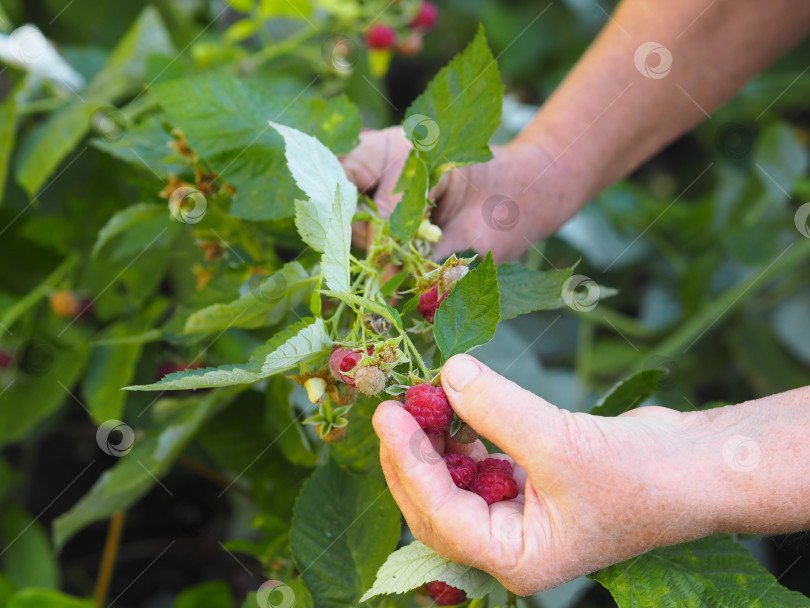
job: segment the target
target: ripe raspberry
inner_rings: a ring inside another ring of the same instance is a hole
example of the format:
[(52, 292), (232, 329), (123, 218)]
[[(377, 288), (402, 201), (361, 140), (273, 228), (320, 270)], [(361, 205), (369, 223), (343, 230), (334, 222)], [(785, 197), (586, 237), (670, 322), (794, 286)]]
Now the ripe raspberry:
[(469, 271), (469, 267), (460, 263), (459, 265), (449, 266), (442, 270), (440, 281), (443, 291), (448, 292), (454, 287), (456, 283), (464, 277)]
[(371, 396), (378, 394), (385, 388), (386, 378), (384, 372), (377, 367), (373, 366), (365, 366), (357, 368), (354, 379), (355, 385), (360, 392), (366, 395)]
[(431, 324), (434, 322), (435, 313), (443, 301), (447, 296), (449, 292), (444, 292), (440, 298), (438, 294), (439, 285), (437, 284), (420, 295), (419, 302), (417, 306), (417, 310), (422, 317)]
[(449, 425), (453, 418), (453, 410), (442, 388), (433, 386), (427, 383), (423, 383), (409, 388), (406, 393), (404, 408), (414, 417), (427, 434), (437, 434), (443, 432)]
[(51, 294), (50, 299), (50, 305), (54, 313), (60, 317), (74, 317), (81, 311), (81, 304), (77, 297), (72, 292), (65, 290), (60, 290)]
[(491, 458), (487, 458), (476, 463), (476, 469), (478, 474), (488, 471), (500, 471), (510, 476), (514, 475), (513, 467), (509, 461), (501, 459)]
[(330, 353), (329, 362), (329, 366), (335, 378), (351, 386), (355, 386), (355, 379), (345, 374), (353, 369), (362, 358), (362, 353), (342, 348), (337, 348)]
[(368, 48), (375, 49), (388, 49), (394, 44), (396, 37), (396, 33), (392, 28), (385, 26), (377, 25), (368, 29), (366, 33), (366, 44)]
[(12, 364), (14, 358), (12, 354), (8, 352), (0, 350), (0, 369), (4, 369), (8, 367)]
[(443, 458), (450, 474), (456, 486), (462, 489), (466, 489), (472, 481), (476, 474), (476, 463), (468, 456), (458, 453), (446, 453)]
[(432, 29), (435, 25), (438, 15), (438, 10), (436, 6), (430, 2), (424, 1), (421, 6), (418, 13), (408, 26), (412, 28), (420, 28), (424, 30)]
[(426, 584), (426, 588), (429, 595), (437, 606), (449, 606), (458, 604), (466, 600), (466, 593), (462, 590), (440, 581), (433, 581)]
[(488, 505), (504, 500), (515, 498), (518, 494), (516, 481), (511, 476), (499, 470), (488, 470), (477, 475), (470, 485), (470, 490), (482, 497), (486, 501)]

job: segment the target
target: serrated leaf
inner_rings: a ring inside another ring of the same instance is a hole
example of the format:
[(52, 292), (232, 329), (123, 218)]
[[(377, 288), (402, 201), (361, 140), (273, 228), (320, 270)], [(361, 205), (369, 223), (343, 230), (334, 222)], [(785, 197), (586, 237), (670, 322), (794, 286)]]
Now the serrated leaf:
[(327, 226), (324, 241), (324, 252), (321, 259), (321, 268), (326, 286), (337, 292), (350, 293), (350, 270), (351, 226), (351, 214), (347, 215), (347, 209), (351, 206), (352, 214), (357, 201), (349, 202), (343, 198), (339, 185), (335, 193), (330, 219)]
[(294, 212), (294, 200), (300, 196), (290, 173), (285, 168), (284, 139), (268, 124), (268, 120), (283, 120), (287, 125), (311, 134), (336, 154), (345, 154), (354, 147), (361, 125), (360, 115), (345, 95), (327, 100), (300, 95), (288, 98), (276, 97), (265, 88), (238, 78), (221, 74), (204, 74), (155, 85), (151, 89), (174, 123), (182, 129), (190, 145), (224, 180), (237, 188), (236, 198), (229, 215), (246, 219), (260, 220), (290, 217)]
[(481, 598), (495, 590), (500, 586), (496, 579), (487, 573), (468, 566), (458, 564), (440, 555), (419, 541), (415, 541), (391, 554), (377, 573), (375, 583), (360, 599), (361, 603), (378, 595), (400, 593), (405, 593), (433, 580), (440, 580), (465, 591), (470, 598)]
[[(496, 62), (488, 46), (483, 28), (479, 26), (476, 36), (470, 44), (433, 78), (426, 89), (406, 111), (404, 125), (427, 167), (431, 186), (435, 185), (442, 173), (454, 167), (484, 162), (492, 157), (488, 142), (500, 123), (504, 87), (500, 80)], [(398, 191), (405, 191), (409, 185), (401, 181), (397, 185)]]
[[(341, 198), (339, 208), (342, 217), (350, 223), (356, 207), (357, 195), (357, 188), (347, 177), (337, 157), (315, 137), (295, 129), (272, 122), (268, 123), (281, 135), (285, 143), (285, 156), (288, 167), (299, 189), (309, 197), (308, 201), (296, 201), (296, 225), (305, 241), (317, 251), (324, 252), (324, 240), (325, 232), (317, 235), (318, 226), (328, 229), (337, 198)], [(300, 230), (303, 223), (304, 231)], [(339, 196), (335, 195), (339, 189)]]
[(380, 315), (387, 320), (393, 323), (398, 329), (403, 330), (402, 320), (398, 311), (392, 307), (355, 294), (338, 292), (329, 290), (322, 290), (321, 293), (325, 296), (338, 299), (352, 305)]
[(620, 608), (726, 608), (730, 607), (761, 608), (805, 608), (810, 604), (810, 600), (801, 594), (786, 589), (743, 548), (728, 535), (717, 535), (687, 543), (660, 548), (589, 575), (610, 591)]
[(175, 459), (187, 445), (203, 422), (227, 404), (242, 389), (233, 389), (225, 391), (214, 391), (204, 396), (192, 407), (175, 408), (171, 419), (161, 421), (161, 427), (147, 430), (142, 436), (135, 436), (130, 451), (122, 456), (113, 468), (104, 472), (87, 494), (62, 515), (55, 520), (53, 526), (54, 543), (59, 549), (77, 532), (90, 523), (110, 517), (117, 512), (125, 510), (147, 492), (162, 477), (167, 473)]
[(125, 390), (140, 391), (165, 390), (181, 390), (220, 387), (252, 383), (290, 368), (316, 354), (323, 352), (331, 345), (331, 341), (325, 331), (322, 319), (306, 319), (289, 327), (254, 352), (246, 364), (203, 368), (169, 374), (158, 382), (146, 385), (127, 386)]
[(330, 460), (317, 470), (305, 483), (297, 500), (290, 533), (290, 541), (294, 560), (313, 598), (313, 604), (319, 608), (341, 608), (355, 605), (365, 587), (371, 584), (375, 573), (387, 556), (395, 547), (400, 535), (401, 520), (399, 511), (384, 482), (374, 476), (352, 474), (345, 471)]
[(463, 277), (437, 309), (434, 321), (433, 332), (444, 361), (456, 354), (463, 353), (492, 339), (500, 316), (497, 271), (490, 251), (483, 262)]
[(213, 304), (191, 314), (186, 321), (184, 329), (187, 333), (218, 332), (232, 327), (255, 328), (277, 324), (292, 309), (302, 302), (314, 280), (307, 273), (299, 262), (290, 262), (274, 273), (255, 282), (249, 293), (227, 304)]
[(120, 160), (157, 174), (162, 179), (167, 179), (170, 172), (178, 174), (185, 164), (184, 160), (176, 150), (168, 145), (175, 139), (164, 129), (160, 115), (152, 115), (133, 127), (127, 129), (119, 138), (109, 141), (99, 138), (94, 139), (90, 142), (92, 146)]
[(545, 271), (532, 270), (515, 263), (508, 263), (498, 266), (497, 272), (500, 295), (500, 314), (502, 320), (514, 318), (519, 315), (535, 311), (553, 308), (557, 308), (561, 305), (563, 288), (567, 280), (572, 276), (573, 268), (568, 268)]
[(420, 158), (417, 150), (412, 150), (403, 168), (397, 187), (403, 184), (403, 189), (398, 191), (404, 192), (403, 198), (395, 208), (390, 219), (390, 226), (392, 234), (404, 241), (410, 241), (415, 235), (424, 216), (429, 188), (429, 178), (427, 166)]
[(602, 416), (617, 416), (640, 405), (656, 391), (659, 381), (669, 372), (662, 368), (654, 368), (640, 371), (615, 384), (598, 402), (590, 411), (590, 414)]

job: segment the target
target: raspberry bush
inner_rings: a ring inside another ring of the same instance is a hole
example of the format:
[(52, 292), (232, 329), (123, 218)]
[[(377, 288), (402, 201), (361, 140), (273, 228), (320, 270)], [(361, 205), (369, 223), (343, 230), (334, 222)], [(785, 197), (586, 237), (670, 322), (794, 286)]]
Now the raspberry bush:
[[(518, 603), (488, 574), (448, 561), (411, 537), (382, 479), (370, 416), (382, 399), (399, 399), (426, 432), (468, 443), (478, 435), (453, 413), (437, 377), (444, 360), (491, 342), (501, 321), (566, 318), (575, 333), (541, 340), (571, 356), (595, 414), (615, 415), (655, 394), (665, 401), (678, 374), (671, 355), (713, 326), (716, 313), (743, 306), (760, 280), (773, 280), (774, 292), (800, 295), (799, 272), (810, 251), (803, 241), (775, 263), (739, 244), (750, 238), (750, 217), (723, 233), (732, 260), (756, 268), (710, 302), (698, 294), (720, 262), (713, 254), (692, 267), (666, 244), (672, 232), (689, 233), (699, 245), (715, 238), (713, 225), (666, 219), (649, 234), (667, 258), (643, 269), (643, 281), (623, 270), (611, 276), (621, 288), (614, 308), (583, 309), (568, 283), (592, 258), (560, 242), (521, 263), (496, 265), (489, 254), (433, 260), (430, 249), (442, 233), (432, 221), (428, 193), (451, 168), (486, 162), (501, 119), (503, 85), (483, 27), (471, 34), (467, 47), (438, 72), (404, 113), (402, 123), (414, 146), (397, 185), (403, 201), (387, 220), (347, 178), (337, 158), (355, 147), (363, 122), (387, 103), (378, 91), (392, 60), (420, 53), (445, 10), (428, 2), (366, 3), (239, 2), (221, 39), (175, 39), (156, 9), (145, 8), (77, 100), (57, 82), (15, 72), (14, 93), (2, 104), (1, 167), (16, 150), (0, 246), (8, 261), (33, 252), (24, 278), (5, 264), (0, 275), (0, 440), (21, 470), (37, 444), (56, 454), (68, 453), (79, 434), (91, 447), (87, 477), (79, 466), (52, 523), (52, 537), (6, 488), (21, 486), (10, 466), (0, 465), (3, 540), (0, 606), (101, 606), (136, 580), (136, 571), (110, 594), (111, 567), (129, 521), (139, 524), (139, 507), (165, 493), (172, 500), (157, 520), (181, 506), (193, 512), (199, 505), (176, 484), (178, 468), (199, 474), (216, 488), (216, 501), (229, 509), (228, 529), (192, 528), (188, 537), (216, 537), (204, 550), (189, 550), (184, 559), (208, 561), (211, 548), (231, 566), (249, 563), (253, 580), (236, 594), (222, 581), (197, 584), (182, 592), (175, 606), (288, 606), (322, 608), (434, 605), (513, 606)], [(667, 548), (591, 575), (611, 592), (621, 608), (651, 605), (665, 592), (681, 605), (725, 605), (724, 586), (734, 585), (738, 596), (776, 606), (786, 592), (730, 538), (718, 537)], [(479, 462), (452, 452), (442, 455), (454, 484), (491, 504), (518, 497), (517, 474), (509, 460), (489, 458)], [(618, 308), (640, 282), (656, 283), (679, 272), (685, 322), (634, 319)], [(807, 373), (766, 331), (729, 331), (728, 344), (749, 343), (782, 354), (781, 360), (740, 360), (758, 387), (782, 387)], [(763, 128), (758, 160), (781, 167), (782, 188), (810, 192), (793, 165), (801, 139), (781, 122)], [(634, 187), (623, 184), (598, 203), (607, 222), (628, 205), (641, 216), (659, 213)], [(52, 551), (64, 551), (65, 563), (90, 558), (70, 552), (79, 542), (93, 543), (92, 558), (100, 563), (95, 581), (65, 566), (66, 583)], [(46, 197), (49, 180), (74, 161), (82, 168), (65, 200)], [(18, 223), (16, 216), (42, 197), (46, 211)], [(89, 74), (94, 58), (65, 49)], [(772, 241), (793, 236), (775, 218)], [(773, 303), (767, 293), (752, 303), (751, 315)], [(301, 22), (277, 40), (276, 22)], [(352, 242), (352, 225), (370, 235), (360, 246)], [(741, 190), (757, 186), (725, 167)], [(633, 339), (632, 347), (606, 331), (612, 327)], [(556, 267), (539, 270), (547, 253)], [(701, 355), (726, 356), (707, 347)]]

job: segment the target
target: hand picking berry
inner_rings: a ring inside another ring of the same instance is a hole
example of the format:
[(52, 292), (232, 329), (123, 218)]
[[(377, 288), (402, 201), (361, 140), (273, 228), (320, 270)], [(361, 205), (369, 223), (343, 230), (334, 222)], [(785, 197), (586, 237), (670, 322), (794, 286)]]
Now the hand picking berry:
[(456, 486), (462, 489), (468, 489), (468, 487), (476, 475), (476, 464), (474, 460), (468, 456), (458, 453), (451, 452), (444, 455), (443, 458), (450, 474)]
[(439, 298), (439, 286), (438, 283), (420, 295), (419, 302), (417, 306), (417, 310), (422, 317), (429, 323), (433, 324), (436, 311), (447, 296), (449, 292), (445, 292)]
[(441, 581), (433, 581), (426, 584), (427, 593), (437, 606), (450, 606), (458, 604), (465, 601), (467, 597), (464, 591)]
[(427, 434), (437, 434), (443, 432), (449, 425), (453, 418), (453, 410), (442, 388), (425, 383), (411, 387), (407, 390), (404, 407), (416, 420)]
[(470, 490), (482, 497), (490, 505), (496, 502), (515, 498), (518, 494), (517, 485), (512, 476), (500, 470), (486, 470), (475, 477), (470, 485)]

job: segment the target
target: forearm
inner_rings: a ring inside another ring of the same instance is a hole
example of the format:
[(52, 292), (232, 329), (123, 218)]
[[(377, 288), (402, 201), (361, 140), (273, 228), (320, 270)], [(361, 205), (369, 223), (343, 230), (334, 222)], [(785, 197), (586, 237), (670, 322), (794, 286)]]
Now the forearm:
[[(702, 468), (704, 486), (711, 489), (711, 496), (707, 497), (716, 515), (717, 530), (721, 532), (767, 533), (785, 533), (810, 529), (810, 401), (810, 386), (754, 401), (693, 414), (706, 422), (696, 426), (696, 450), (705, 457)], [(691, 460), (695, 453), (683, 455)]]
[[(803, 0), (775, 0), (771, 2), (752, 0), (687, 0), (671, 3), (625, 0), (586, 53), (519, 138), (518, 142), (538, 144), (550, 153), (555, 162), (564, 163), (569, 178), (578, 185), (578, 203), (582, 204), (605, 187), (626, 175), (658, 150), (703, 119), (717, 107), (734, 95), (745, 82), (793, 46), (807, 31), (810, 24), (810, 3)], [(671, 71), (654, 74), (658, 60), (655, 54), (650, 55), (646, 64), (654, 77), (646, 77), (635, 65), (634, 59), (639, 46), (652, 41), (658, 43), (672, 54)]]

